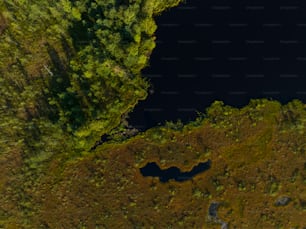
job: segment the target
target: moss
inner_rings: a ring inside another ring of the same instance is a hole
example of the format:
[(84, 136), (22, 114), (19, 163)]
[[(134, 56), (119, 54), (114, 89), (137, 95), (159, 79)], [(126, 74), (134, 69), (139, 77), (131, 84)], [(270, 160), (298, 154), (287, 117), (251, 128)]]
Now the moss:
[[(89, 1), (64, 1), (56, 2), (32, 0), (30, 5), (8, 0), (0, 4), (0, 81), (0, 151), (0, 227), (9, 228), (163, 228), (171, 227), (198, 228), (218, 228), (226, 222), (232, 228), (275, 228), (304, 227), (306, 168), (305, 163), (306, 105), (296, 99), (285, 105), (266, 99), (251, 100), (248, 106), (239, 109), (225, 105), (221, 100), (215, 102), (193, 122), (187, 124), (167, 122), (164, 126), (159, 126), (130, 138), (121, 138), (119, 134), (125, 131), (122, 117), (131, 111), (139, 100), (146, 99), (149, 83), (141, 77), (140, 70), (146, 66), (150, 54), (155, 46), (154, 32), (156, 28), (153, 17), (168, 8), (177, 5), (181, 0), (115, 1), (100, 1), (94, 4)], [(181, 171), (188, 171), (196, 165), (207, 160), (211, 161), (210, 169), (184, 182), (171, 181), (163, 183), (156, 178), (142, 176), (139, 169), (149, 162), (156, 162), (160, 168), (179, 167)], [(210, 203), (220, 203), (217, 220), (207, 220)], [(88, 152), (103, 133), (111, 134), (113, 139)], [(292, 201), (280, 209), (275, 206), (275, 199), (288, 196)]]
[[(219, 221), (214, 223), (206, 220), (208, 206), (212, 202), (222, 203), (218, 213), (218, 218), (232, 227), (273, 228), (281, 225), (285, 228), (294, 225), (301, 227), (305, 226), (301, 218), (303, 213), (305, 196), (303, 191), (305, 187), (303, 180), (297, 177), (305, 177), (304, 158), (303, 154), (294, 154), (290, 149), (290, 144), (284, 145), (275, 152), (279, 142), (279, 138), (286, 139), (289, 143), (294, 140), (291, 134), (280, 133), (277, 127), (277, 122), (267, 123), (281, 113), (281, 109), (273, 109), (274, 102), (265, 102), (261, 124), (254, 129), (250, 127), (248, 119), (242, 119), (241, 129), (244, 140), (238, 143), (233, 139), (229, 140), (223, 132), (223, 128), (212, 127), (210, 121), (205, 120), (201, 125), (190, 129), (184, 128), (179, 131), (174, 131), (176, 142), (166, 137), (167, 141), (162, 144), (156, 144), (151, 130), (122, 143), (113, 144), (111, 143), (96, 147), (96, 151), (71, 160), (60, 167), (55, 163), (55, 157), (49, 166), (53, 169), (46, 169), (47, 173), (35, 184), (35, 191), (28, 190), (30, 194), (36, 201), (31, 204), (40, 203), (38, 207), (34, 207), (36, 213), (31, 215), (31, 224), (36, 227), (44, 222), (51, 227), (56, 228), (63, 224), (67, 227), (78, 227), (79, 223), (88, 228), (93, 224), (108, 227), (119, 227), (124, 224), (128, 228), (136, 225), (146, 227), (163, 227), (167, 225), (194, 227), (199, 228), (203, 227), (220, 228)], [(161, 168), (176, 166), (186, 171), (198, 163), (200, 158), (205, 159), (207, 147), (211, 153), (207, 155), (212, 162), (211, 169), (195, 176), (191, 181), (180, 182), (170, 181), (162, 184), (158, 178), (143, 177), (138, 169), (148, 162), (156, 161)], [(281, 208), (275, 208), (275, 201), (280, 196), (288, 196), (284, 193), (289, 193), (292, 202)], [(227, 116), (229, 120), (234, 120), (247, 111), (247, 106)], [(195, 136), (203, 136), (206, 148), (203, 148), (203, 141), (199, 141)], [(295, 180), (289, 179), (296, 171), (300, 171)], [(155, 127), (154, 132), (162, 131), (165, 127)], [(80, 221), (73, 220), (76, 216)], [(297, 141), (303, 142), (303, 138)]]

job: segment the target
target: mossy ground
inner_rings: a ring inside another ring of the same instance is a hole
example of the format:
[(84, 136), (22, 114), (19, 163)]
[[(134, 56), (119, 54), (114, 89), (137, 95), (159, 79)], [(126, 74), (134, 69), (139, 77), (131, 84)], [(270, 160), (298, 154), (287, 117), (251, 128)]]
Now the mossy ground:
[[(196, 228), (220, 228), (220, 222), (227, 222), (230, 228), (306, 228), (306, 161), (305, 156), (306, 140), (306, 105), (295, 100), (285, 106), (270, 100), (252, 100), (248, 106), (239, 110), (216, 102), (194, 122), (187, 125), (168, 123), (164, 126), (154, 128), (122, 142), (111, 141), (99, 146), (93, 152), (87, 152), (103, 133), (107, 133), (119, 124), (122, 115), (133, 109), (138, 101), (146, 97), (147, 82), (141, 77), (140, 70), (146, 66), (151, 52), (155, 46), (154, 32), (156, 27), (153, 17), (168, 8), (178, 5), (181, 0), (113, 1), (60, 1), (32, 0), (27, 3), (7, 0), (0, 3), (0, 79), (0, 223), (0, 228)], [(169, 181), (163, 184), (156, 178), (142, 176), (139, 169), (149, 162), (155, 162), (162, 168), (177, 167), (187, 172), (195, 165), (210, 159), (212, 163), (210, 169), (184, 182)], [(218, 218), (209, 216), (209, 205), (219, 202)], [(73, 127), (77, 128), (74, 121), (81, 125), (78, 138), (71, 134)], [(96, 10), (101, 11), (109, 18), (102, 21)], [(287, 197), (290, 201), (282, 206), (275, 206)], [(85, 35), (85, 42), (81, 42), (79, 34)], [(126, 16), (131, 19), (126, 27)], [(120, 40), (115, 47), (113, 39)], [(102, 47), (96, 47), (97, 41)], [(88, 115), (83, 117), (81, 111)], [(96, 23), (91, 22), (94, 16)]]
[[(36, 181), (27, 193), (32, 198), (31, 209), (14, 209), (14, 202), (19, 200), (10, 198), (9, 194), (5, 197), (10, 199), (10, 204), (1, 197), (1, 210), (7, 212), (7, 219), (1, 218), (2, 227), (6, 228), (17, 223), (20, 216), (24, 216), (26, 210), (27, 219), (32, 228), (220, 228), (221, 224), (208, 217), (208, 209), (211, 203), (219, 202), (218, 218), (228, 223), (230, 228), (302, 228), (306, 226), (306, 191), (305, 126), (306, 110), (304, 104), (294, 101), (287, 105), (281, 106), (277, 101), (257, 100), (251, 102), (248, 106), (239, 110), (216, 103), (208, 109), (206, 118), (184, 126), (178, 131), (166, 126), (151, 129), (132, 138), (123, 143), (107, 143), (97, 147), (95, 151), (72, 160), (56, 157), (50, 161), (40, 179)], [(190, 170), (195, 164), (211, 159), (211, 168), (187, 181), (183, 182), (170, 181), (162, 184), (158, 178), (142, 176), (139, 169), (148, 162), (155, 162), (162, 168), (176, 166), (185, 171)], [(2, 171), (6, 171), (6, 185), (16, 187), (19, 181), (15, 177), (14, 171), (18, 174), (18, 156), (0, 164)], [(284, 195), (292, 200), (285, 206), (276, 206), (275, 202)], [(296, 115), (294, 121), (285, 118), (288, 112)], [(254, 121), (252, 117), (257, 106), (256, 113), (258, 120)], [(210, 113), (214, 113), (219, 120), (215, 119)], [(10, 165), (14, 170), (7, 169)]]

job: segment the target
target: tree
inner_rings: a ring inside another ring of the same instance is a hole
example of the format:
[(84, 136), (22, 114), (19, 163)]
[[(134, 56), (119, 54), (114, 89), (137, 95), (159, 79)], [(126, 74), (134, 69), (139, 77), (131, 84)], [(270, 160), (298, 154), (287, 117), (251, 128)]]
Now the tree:
[[(154, 35), (156, 27), (153, 17), (158, 7), (165, 8), (181, 1), (129, 1), (99, 0), (73, 1), (63, 0), (55, 2), (32, 0), (28, 2), (6, 0), (0, 4), (0, 19), (2, 36), (0, 36), (0, 68), (2, 72), (1, 78), (9, 85), (2, 93), (6, 99), (2, 104), (9, 102), (11, 109), (18, 110), (19, 124), (40, 134), (48, 131), (41, 131), (42, 125), (33, 125), (34, 120), (40, 124), (40, 120), (50, 120), (50, 125), (59, 128), (71, 137), (71, 144), (75, 144), (79, 151), (89, 150), (102, 135), (107, 133), (120, 124), (120, 117), (135, 106), (138, 101), (146, 98), (149, 82), (141, 76), (140, 72), (148, 63), (149, 56), (155, 46)], [(30, 146), (42, 150), (42, 145), (31, 143)], [(12, 91), (17, 93), (8, 93)]]

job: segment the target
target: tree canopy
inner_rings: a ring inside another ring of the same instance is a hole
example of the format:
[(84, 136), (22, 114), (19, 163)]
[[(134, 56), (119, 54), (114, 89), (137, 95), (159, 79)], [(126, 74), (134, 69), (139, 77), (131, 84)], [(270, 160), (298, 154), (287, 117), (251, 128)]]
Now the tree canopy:
[(120, 124), (121, 117), (131, 111), (138, 102), (146, 98), (149, 81), (141, 76), (141, 70), (148, 65), (148, 59), (155, 46), (155, 35), (156, 25), (153, 17), (165, 9), (178, 4), (181, 0), (100, 0), (62, 1), (32, 0), (23, 1), (5, 0), (0, 3), (0, 101), (1, 137), (3, 142), (12, 142), (33, 151), (45, 152), (51, 143), (58, 142), (60, 146), (65, 142), (75, 151), (88, 151), (103, 134), (107, 133)]

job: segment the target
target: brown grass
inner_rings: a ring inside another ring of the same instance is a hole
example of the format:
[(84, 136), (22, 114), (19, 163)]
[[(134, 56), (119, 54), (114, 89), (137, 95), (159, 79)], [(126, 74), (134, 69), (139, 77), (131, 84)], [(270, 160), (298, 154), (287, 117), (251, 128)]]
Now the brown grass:
[[(49, 228), (116, 228), (168, 228), (220, 228), (220, 224), (208, 219), (208, 209), (210, 204), (216, 201), (221, 204), (218, 213), (220, 219), (229, 223), (230, 228), (302, 228), (306, 226), (305, 215), (306, 186), (305, 155), (305, 122), (303, 132), (299, 132), (294, 129), (283, 129), (277, 120), (281, 119), (280, 108), (277, 103), (267, 102), (263, 119), (254, 126), (248, 117), (241, 111), (234, 112), (229, 118), (230, 123), (236, 123), (239, 119), (238, 134), (230, 135), (232, 126), (219, 128), (206, 121), (199, 127), (186, 127), (183, 131), (157, 130), (157, 134), (168, 141), (156, 141), (153, 130), (129, 140), (126, 144), (107, 144), (98, 147), (94, 153), (76, 160), (62, 164), (56, 160), (51, 163), (46, 176), (39, 183), (32, 194), (39, 205), (39, 209), (32, 221), (34, 227), (47, 224)], [(161, 183), (158, 178), (144, 177), (140, 174), (139, 168), (153, 161), (163, 168), (176, 166), (185, 171), (188, 170), (199, 162), (208, 160), (213, 161), (210, 170), (196, 176), (191, 180), (180, 183), (172, 180), (166, 183)], [(288, 196), (292, 200), (285, 206), (275, 206), (275, 201), (282, 196)], [(298, 144), (300, 148), (292, 149)]]

